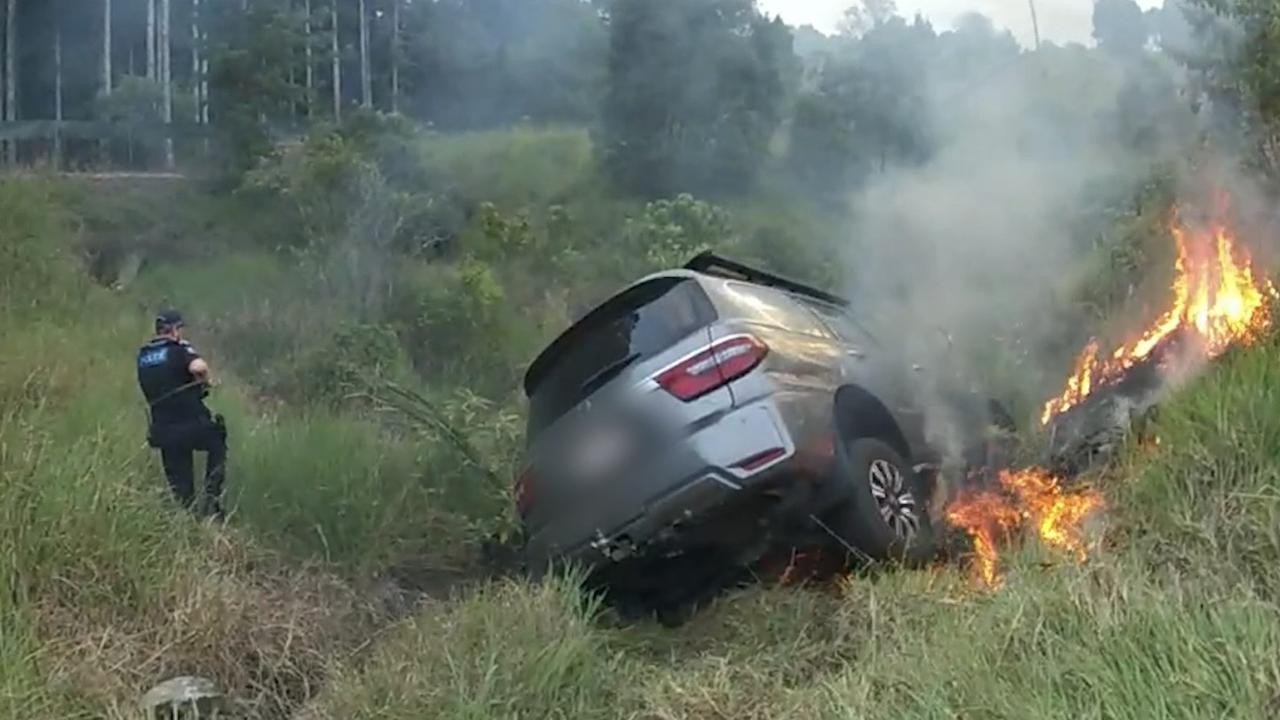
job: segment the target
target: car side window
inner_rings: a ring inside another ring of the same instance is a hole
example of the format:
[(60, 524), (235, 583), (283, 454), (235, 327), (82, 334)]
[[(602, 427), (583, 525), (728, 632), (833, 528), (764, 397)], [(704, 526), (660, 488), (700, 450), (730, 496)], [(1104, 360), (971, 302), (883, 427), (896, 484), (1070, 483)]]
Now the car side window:
[(837, 307), (823, 303), (806, 299), (802, 301), (803, 305), (817, 315), (831, 330), (838, 337), (843, 341), (860, 345), (877, 345), (875, 337), (865, 328), (858, 323), (845, 311)]
[(767, 323), (793, 332), (826, 338), (830, 338), (831, 334), (816, 317), (797, 304), (792, 296), (774, 289), (730, 280), (724, 287), (725, 291), (722, 295), (742, 316), (757, 319)]

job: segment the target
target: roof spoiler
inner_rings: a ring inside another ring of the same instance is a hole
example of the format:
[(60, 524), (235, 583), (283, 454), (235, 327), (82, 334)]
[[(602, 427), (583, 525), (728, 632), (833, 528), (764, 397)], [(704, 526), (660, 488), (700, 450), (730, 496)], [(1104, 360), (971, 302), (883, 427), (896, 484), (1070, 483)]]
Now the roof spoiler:
[(684, 265), (685, 269), (713, 276), (739, 280), (772, 287), (812, 298), (841, 307), (849, 307), (852, 303), (844, 298), (799, 282), (722, 257), (708, 250), (696, 256)]

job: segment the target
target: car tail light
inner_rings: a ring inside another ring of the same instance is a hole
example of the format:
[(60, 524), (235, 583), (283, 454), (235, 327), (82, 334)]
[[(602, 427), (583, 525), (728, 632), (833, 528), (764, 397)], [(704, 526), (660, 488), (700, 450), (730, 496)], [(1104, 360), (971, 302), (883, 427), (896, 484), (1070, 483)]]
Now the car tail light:
[(745, 375), (757, 367), (767, 354), (768, 348), (763, 342), (751, 335), (736, 335), (716, 342), (706, 348), (658, 373), (655, 379), (658, 384), (673, 395), (685, 401), (694, 400)]
[(517, 509), (521, 516), (526, 515), (532, 504), (533, 494), (533, 484), (534, 476), (532, 466), (523, 470), (516, 480), (514, 487), (514, 496)]

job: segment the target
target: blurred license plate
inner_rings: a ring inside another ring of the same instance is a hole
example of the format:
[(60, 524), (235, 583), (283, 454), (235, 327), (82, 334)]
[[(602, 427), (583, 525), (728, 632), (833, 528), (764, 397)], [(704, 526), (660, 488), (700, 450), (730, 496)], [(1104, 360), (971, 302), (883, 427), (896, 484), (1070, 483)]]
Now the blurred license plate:
[(576, 449), (575, 466), (578, 474), (586, 479), (596, 479), (617, 469), (623, 462), (630, 448), (630, 435), (620, 428), (612, 426), (603, 426), (585, 432)]

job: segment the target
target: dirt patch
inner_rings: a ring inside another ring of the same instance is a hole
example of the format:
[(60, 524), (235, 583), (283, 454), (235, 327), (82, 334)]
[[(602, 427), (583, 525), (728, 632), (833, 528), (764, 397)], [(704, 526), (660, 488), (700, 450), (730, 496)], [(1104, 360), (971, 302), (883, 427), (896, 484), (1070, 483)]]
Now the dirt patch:
[[(515, 576), (524, 572), (520, 541), (491, 538), (475, 546), (467, 548), (453, 557), (445, 558), (424, 556), (406, 559), (389, 568), (379, 585), (383, 588), (375, 594), (385, 598), (395, 598), (397, 593), (443, 601), (455, 600), (472, 588), (500, 578)], [(404, 598), (397, 598), (392, 603), (402, 602)], [(388, 583), (394, 585), (394, 589), (388, 587)]]

